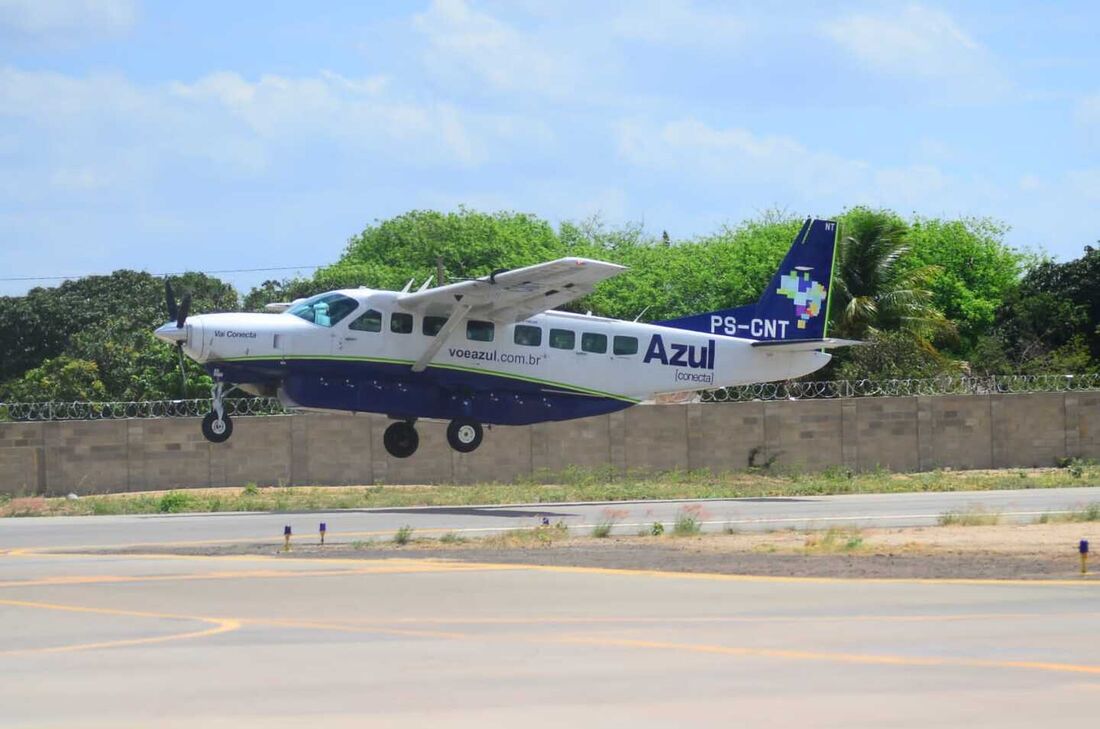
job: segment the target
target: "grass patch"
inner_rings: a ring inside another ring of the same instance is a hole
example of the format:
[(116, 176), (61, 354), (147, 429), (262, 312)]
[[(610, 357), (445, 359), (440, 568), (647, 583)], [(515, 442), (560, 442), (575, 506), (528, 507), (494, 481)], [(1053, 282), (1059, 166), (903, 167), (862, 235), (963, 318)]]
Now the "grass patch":
[(440, 543), (445, 544), (457, 544), (467, 542), (466, 538), (459, 535), (454, 532), (449, 532), (442, 535), (439, 539)]
[(615, 523), (607, 521), (602, 521), (595, 526), (592, 531), (592, 537), (597, 538), (608, 538)]
[(1100, 466), (1085, 461), (1068, 463), (1064, 468), (992, 471), (936, 471), (913, 474), (899, 474), (882, 471), (856, 473), (838, 467), (817, 473), (780, 473), (775, 470), (714, 474), (707, 471), (673, 471), (657, 474), (617, 473), (609, 469), (570, 469), (554, 474), (543, 472), (533, 478), (509, 484), (491, 483), (464, 485), (337, 487), (263, 487), (253, 484), (231, 489), (199, 489), (179, 491), (165, 503), (166, 493), (144, 493), (89, 495), (70, 502), (61, 497), (45, 499), (29, 508), (27, 500), (15, 498), (0, 504), (0, 516), (33, 515), (89, 515), (232, 511), (302, 511), (359, 508), (395, 508), (416, 506), (603, 501), (803, 496), (867, 493), (934, 492), (1079, 486), (1100, 483)]
[(560, 541), (568, 539), (570, 537), (568, 527), (560, 521), (552, 526), (541, 526), (529, 529), (522, 529), (512, 530), (480, 539), (479, 543), (489, 548), (504, 549), (550, 546)]
[(807, 537), (803, 549), (806, 552), (835, 553), (856, 551), (864, 547), (864, 540), (861, 530), (854, 528), (831, 528), (821, 534), (813, 534)]
[(413, 528), (409, 525), (404, 525), (398, 529), (393, 538), (394, 544), (401, 546), (408, 544), (412, 540)]
[(1000, 514), (993, 512), (988, 512), (981, 509), (971, 509), (963, 511), (951, 511), (940, 515), (937, 522), (941, 526), (984, 526), (995, 525), (1000, 522)]
[(601, 521), (593, 528), (592, 535), (595, 538), (605, 538), (609, 537), (616, 523), (629, 514), (628, 510), (610, 509), (604, 509)]
[(1035, 522), (1041, 524), (1054, 523), (1074, 523), (1093, 522), (1100, 521), (1100, 503), (1092, 503), (1082, 509), (1060, 514), (1042, 514)]
[(679, 512), (673, 526), (672, 534), (679, 537), (692, 536), (699, 534), (701, 530), (702, 512), (702, 508), (697, 505), (692, 505), (684, 508)]

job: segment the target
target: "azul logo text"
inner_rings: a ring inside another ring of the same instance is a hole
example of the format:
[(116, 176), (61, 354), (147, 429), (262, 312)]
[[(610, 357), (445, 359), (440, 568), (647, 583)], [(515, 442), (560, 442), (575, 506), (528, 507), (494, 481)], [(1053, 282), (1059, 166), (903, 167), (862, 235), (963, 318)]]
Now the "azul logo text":
[(715, 359), (715, 340), (709, 340), (707, 344), (697, 346), (672, 342), (668, 343), (667, 348), (661, 334), (653, 334), (643, 359), (644, 364), (656, 361), (666, 365), (695, 369), (702, 369), (713, 370)]

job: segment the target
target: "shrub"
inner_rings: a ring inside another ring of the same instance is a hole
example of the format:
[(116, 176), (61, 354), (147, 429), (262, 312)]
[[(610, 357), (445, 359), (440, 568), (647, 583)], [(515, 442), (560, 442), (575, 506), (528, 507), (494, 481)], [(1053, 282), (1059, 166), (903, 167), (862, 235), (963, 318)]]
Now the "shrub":
[(188, 511), (191, 507), (193, 499), (190, 495), (182, 492), (170, 491), (160, 497), (157, 503), (157, 510), (161, 513), (178, 513)]
[(397, 530), (393, 539), (394, 543), (400, 546), (408, 544), (411, 539), (413, 531), (412, 527), (409, 525), (405, 525)]

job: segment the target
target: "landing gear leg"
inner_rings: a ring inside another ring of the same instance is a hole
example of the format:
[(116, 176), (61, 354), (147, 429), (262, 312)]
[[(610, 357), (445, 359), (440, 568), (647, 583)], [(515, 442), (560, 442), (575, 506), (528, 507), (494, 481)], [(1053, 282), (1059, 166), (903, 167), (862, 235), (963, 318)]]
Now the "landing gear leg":
[(203, 418), (202, 425), (202, 433), (207, 440), (213, 443), (223, 443), (232, 435), (233, 427), (232, 420), (225, 411), (224, 403), (225, 385), (220, 380), (215, 382), (212, 391), (212, 411)]
[(384, 445), (388, 453), (395, 458), (406, 458), (414, 454), (419, 444), (419, 436), (412, 422), (400, 421), (389, 425), (384, 433)]
[(464, 418), (460, 418), (451, 421), (447, 429), (447, 438), (451, 447), (458, 452), (467, 453), (474, 451), (481, 444), (483, 437), (483, 427), (476, 421)]

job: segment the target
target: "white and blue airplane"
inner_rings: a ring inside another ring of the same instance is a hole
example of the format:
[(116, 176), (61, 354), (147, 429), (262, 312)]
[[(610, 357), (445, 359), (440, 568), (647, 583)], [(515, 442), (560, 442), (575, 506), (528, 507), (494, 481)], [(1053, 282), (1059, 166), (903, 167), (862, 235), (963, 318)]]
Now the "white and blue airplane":
[(823, 350), (857, 343), (827, 337), (828, 304), (837, 234), (834, 221), (807, 219), (761, 299), (756, 304), (655, 323), (641, 323), (554, 310), (592, 291), (596, 284), (625, 270), (620, 265), (581, 258), (565, 258), (437, 287), (388, 291), (364, 288), (333, 291), (288, 304), (268, 305), (269, 313), (218, 313), (189, 316), (190, 297), (185, 295), (178, 308), (169, 285), (167, 295), (170, 321), (156, 330), (156, 337), (173, 345), (201, 365), (214, 377), (213, 406), (201, 425), (206, 439), (219, 444), (231, 437), (233, 425), (222, 400), (233, 387), (258, 395), (276, 396), (289, 409), (383, 413), (395, 420), (384, 433), (385, 448), (393, 457), (410, 457), (420, 442), (415, 426), (418, 419), (448, 420), (447, 441), (456, 451), (471, 452), (481, 444), (484, 424), (518, 425), (579, 418), (620, 410), (662, 394), (797, 378), (822, 368), (832, 357)]

